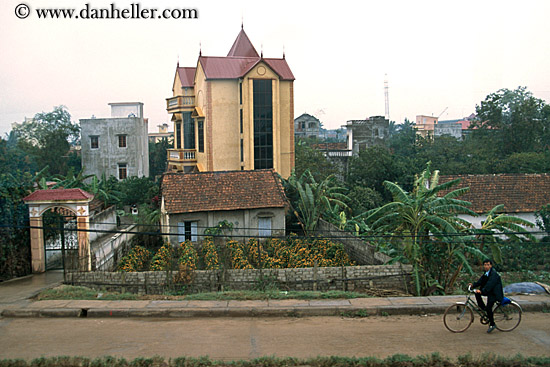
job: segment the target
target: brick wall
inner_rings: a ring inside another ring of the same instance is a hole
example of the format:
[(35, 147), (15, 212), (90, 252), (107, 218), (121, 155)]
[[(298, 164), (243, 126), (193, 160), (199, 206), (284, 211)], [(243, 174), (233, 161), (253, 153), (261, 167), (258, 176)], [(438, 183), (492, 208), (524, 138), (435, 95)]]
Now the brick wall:
[(190, 285), (176, 284), (173, 279), (177, 272), (144, 272), (134, 273), (112, 272), (74, 272), (66, 274), (66, 283), (101, 289), (142, 294), (161, 294), (169, 290), (184, 290), (189, 293), (228, 290), (247, 290), (257, 289), (262, 286), (273, 286), (282, 291), (287, 290), (316, 290), (320, 291), (337, 290), (359, 291), (363, 289), (375, 288), (410, 292), (412, 266), (398, 264), (396, 265), (371, 265), (340, 267), (322, 267), (289, 269), (235, 270), (199, 270), (194, 272), (194, 280)]

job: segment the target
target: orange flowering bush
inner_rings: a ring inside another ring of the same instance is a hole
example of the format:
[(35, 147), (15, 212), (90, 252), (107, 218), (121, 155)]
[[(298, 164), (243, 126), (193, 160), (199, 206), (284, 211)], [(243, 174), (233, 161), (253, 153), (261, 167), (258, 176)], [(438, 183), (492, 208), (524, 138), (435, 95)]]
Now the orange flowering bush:
[(212, 270), (219, 269), (219, 262), (217, 250), (212, 237), (208, 236), (204, 238), (203, 243), (202, 253), (203, 253), (206, 270)]
[(145, 248), (141, 246), (135, 246), (130, 250), (128, 254), (121, 259), (118, 264), (118, 270), (124, 272), (132, 272), (143, 271), (147, 270), (151, 256), (151, 252)]
[(245, 250), (244, 245), (241, 243), (233, 240), (229, 240), (226, 245), (230, 252), (230, 256), (231, 266), (234, 269), (253, 269), (252, 265), (249, 262)]
[(170, 243), (165, 243), (157, 252), (154, 256), (151, 262), (150, 271), (163, 271), (171, 269), (172, 261), (174, 257), (174, 249)]
[(198, 257), (197, 251), (191, 241), (187, 240), (187, 241), (181, 243), (179, 248), (178, 255), (179, 257), (178, 262), (180, 266), (186, 267), (191, 270), (195, 270), (197, 265)]

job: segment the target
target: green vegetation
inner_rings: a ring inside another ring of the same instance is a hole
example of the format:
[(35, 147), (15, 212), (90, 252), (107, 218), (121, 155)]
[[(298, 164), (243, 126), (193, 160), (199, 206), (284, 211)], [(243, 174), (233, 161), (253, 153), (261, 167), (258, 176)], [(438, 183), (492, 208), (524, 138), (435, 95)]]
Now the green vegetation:
[(323, 292), (305, 291), (281, 291), (273, 288), (263, 291), (236, 291), (214, 292), (199, 293), (186, 295), (174, 294), (168, 293), (164, 295), (147, 295), (139, 296), (135, 294), (127, 293), (110, 292), (103, 290), (95, 290), (87, 287), (63, 285), (55, 288), (42, 291), (36, 298), (36, 300), (92, 300), (96, 299), (107, 300), (116, 300), (161, 299), (168, 298), (178, 300), (255, 300), (278, 299), (297, 299), (301, 300), (320, 299), (341, 299), (364, 298), (369, 297), (364, 294), (356, 292), (332, 291)]
[(370, 367), (402, 367), (406, 366), (427, 367), (435, 366), (456, 367), (491, 367), (520, 366), (524, 367), (547, 366), (550, 362), (550, 358), (545, 356), (535, 357), (525, 357), (519, 354), (512, 357), (503, 357), (492, 354), (484, 354), (478, 357), (470, 355), (459, 356), (456, 360), (443, 356), (438, 353), (428, 355), (412, 357), (404, 354), (398, 354), (382, 359), (374, 357), (346, 357), (336, 356), (311, 358), (307, 359), (267, 357), (262, 357), (250, 360), (227, 361), (213, 360), (207, 357), (182, 357), (166, 360), (162, 357), (158, 356), (147, 358), (140, 357), (130, 361), (120, 357), (105, 356), (93, 359), (82, 357), (70, 357), (66, 356), (54, 357), (42, 357), (28, 361), (20, 359), (8, 359), (0, 360), (0, 367), (49, 367), (60, 366), (83, 367), (171, 367), (203, 367), (207, 366), (230, 367), (296, 367), (300, 366), (321, 367), (361, 366)]

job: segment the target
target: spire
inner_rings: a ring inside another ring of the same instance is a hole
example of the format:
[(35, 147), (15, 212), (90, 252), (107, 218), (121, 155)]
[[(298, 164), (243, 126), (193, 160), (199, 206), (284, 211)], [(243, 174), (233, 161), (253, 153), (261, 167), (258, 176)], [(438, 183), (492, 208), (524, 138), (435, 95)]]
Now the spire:
[(202, 55), (202, 44), (200, 41), (199, 46), (199, 57), (203, 56)]
[(242, 28), (238, 35), (236, 39), (227, 56), (230, 57), (260, 57), (246, 34)]

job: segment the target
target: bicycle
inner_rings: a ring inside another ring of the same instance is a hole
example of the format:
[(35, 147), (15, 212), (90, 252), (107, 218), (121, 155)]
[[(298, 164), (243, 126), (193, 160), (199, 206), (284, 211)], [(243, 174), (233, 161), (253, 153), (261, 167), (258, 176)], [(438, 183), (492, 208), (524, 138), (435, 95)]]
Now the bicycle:
[[(479, 315), (481, 324), (485, 325), (490, 322), (485, 311), (480, 308), (471, 298), (474, 292), (469, 285), (466, 302), (458, 302), (448, 307), (445, 311), (443, 318), (444, 324), (447, 329), (452, 332), (457, 333), (466, 331), (474, 321), (474, 311)], [(514, 330), (521, 322), (522, 311), (521, 306), (514, 301), (505, 297), (502, 303), (497, 302), (493, 312), (494, 316), (495, 325), (497, 329), (504, 332), (508, 332)]]

